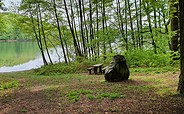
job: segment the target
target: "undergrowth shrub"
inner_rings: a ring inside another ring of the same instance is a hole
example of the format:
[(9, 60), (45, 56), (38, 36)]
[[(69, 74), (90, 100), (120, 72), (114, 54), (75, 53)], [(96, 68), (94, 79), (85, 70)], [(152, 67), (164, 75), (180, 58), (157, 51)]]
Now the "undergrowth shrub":
[[(126, 59), (129, 66), (132, 67), (158, 67), (169, 66), (173, 65), (173, 61), (171, 57), (170, 58), (170, 53), (162, 53), (154, 54), (154, 52), (149, 50), (145, 51), (137, 50), (133, 51), (130, 51), (128, 52), (124, 55)], [(179, 61), (175, 61), (176, 63), (174, 64), (178, 64), (177, 62)]]
[(77, 73), (86, 72), (87, 68), (94, 64), (97, 64), (94, 62), (85, 61), (78, 63), (79, 62), (64, 63), (58, 63), (53, 65), (49, 64), (50, 65), (43, 66), (40, 68), (39, 69), (35, 69), (36, 74), (41, 75), (57, 74), (64, 74)]
[[(168, 69), (172, 70), (173, 69), (169, 67), (173, 67), (173, 65), (175, 65), (179, 66), (179, 60), (172, 60), (171, 55), (169, 52), (165, 54), (166, 53), (162, 53), (154, 54), (155, 53), (151, 50), (143, 50), (145, 51), (140, 50), (136, 50), (134, 51), (129, 51), (124, 54), (122, 55), (124, 55), (128, 65), (130, 68), (141, 67), (145, 67), (145, 68), (149, 67), (153, 68), (154, 67), (158, 67), (163, 68), (161, 67), (167, 68), (167, 69), (163, 71), (168, 71)], [(116, 54), (109, 54), (108, 56), (107, 54), (106, 60), (103, 60), (103, 58), (96, 59), (96, 61), (88, 60), (84, 60), (81, 62), (76, 62), (66, 63), (56, 63), (58, 64), (44, 66), (40, 68), (35, 70), (37, 74), (41, 75), (58, 74), (63, 74), (76, 73), (87, 72), (87, 68), (91, 66), (92, 65), (99, 63), (103, 63), (104, 66), (108, 66), (110, 63), (112, 59), (112, 57)]]

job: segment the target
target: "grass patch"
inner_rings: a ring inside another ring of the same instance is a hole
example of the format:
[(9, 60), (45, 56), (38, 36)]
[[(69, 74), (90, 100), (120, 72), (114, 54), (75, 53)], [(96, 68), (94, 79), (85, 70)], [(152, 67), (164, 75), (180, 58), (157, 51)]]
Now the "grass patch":
[(0, 85), (0, 90), (5, 90), (9, 89), (16, 88), (19, 86), (19, 82), (15, 80), (7, 82), (1, 82)]
[(23, 107), (20, 111), (20, 113), (27, 113), (28, 111), (28, 109), (24, 108)]
[(66, 95), (70, 102), (77, 102), (80, 98), (81, 93), (82, 95), (86, 95), (90, 96), (88, 95), (93, 93), (92, 92), (91, 90), (80, 89), (76, 91), (71, 91)]
[(168, 72), (170, 72), (177, 73), (175, 72), (179, 71), (179, 67), (165, 66), (163, 67), (140, 67), (130, 68), (131, 73), (145, 73), (154, 74), (158, 74)]
[(69, 100), (69, 101), (73, 103), (78, 101), (80, 100), (80, 96), (82, 95), (86, 96), (87, 99), (91, 100), (98, 99), (102, 99), (107, 98), (111, 100), (117, 99), (118, 98), (122, 98), (126, 97), (126, 96), (120, 93), (99, 93), (95, 94), (95, 92), (91, 90), (80, 89), (76, 91), (71, 91), (66, 95)]
[(147, 92), (152, 89), (149, 85), (139, 85), (141, 86), (134, 85), (131, 85), (127, 86), (127, 89), (130, 91), (136, 91), (143, 92)]
[(108, 98), (112, 100), (119, 98), (123, 98), (127, 96), (125, 95), (123, 95), (119, 93), (103, 93), (96, 96), (98, 97), (96, 98), (100, 99), (104, 98)]

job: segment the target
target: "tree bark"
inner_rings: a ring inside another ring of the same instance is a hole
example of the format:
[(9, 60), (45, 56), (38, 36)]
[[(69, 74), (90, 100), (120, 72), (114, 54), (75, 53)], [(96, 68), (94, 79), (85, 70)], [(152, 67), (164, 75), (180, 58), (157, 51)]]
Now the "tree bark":
[[(36, 11), (36, 16), (37, 16), (37, 28), (38, 28), (38, 34), (37, 37), (38, 37), (38, 44), (40, 49), (44, 65), (48, 65), (47, 59), (46, 61), (45, 54), (44, 54), (43, 44), (42, 44), (42, 39), (41, 39), (41, 30), (40, 29), (42, 29), (40, 28), (39, 14), (38, 14), (38, 5), (36, 5), (36, 9), (37, 11)], [(33, 22), (34, 22), (34, 19)], [(32, 17), (33, 18), (33, 17)], [(36, 29), (35, 29), (36, 30)], [(36, 31), (35, 32), (36, 32)]]
[(79, 8), (80, 22), (80, 30), (82, 39), (83, 49), (84, 55), (86, 58), (87, 54), (86, 44), (86, 40), (84, 35), (84, 31), (83, 24), (84, 26), (83, 21), (83, 16), (86, 16), (83, 14), (82, 5), (82, 1), (80, 0), (78, 0), (79, 4)]
[(74, 30), (71, 25), (70, 19), (67, 6), (66, 1), (67, 0), (64, 0), (64, 4), (65, 10), (67, 17), (68, 24), (73, 38), (73, 41), (75, 50), (76, 56), (82, 57), (82, 54), (77, 44), (77, 42), (75, 38), (75, 35)]
[(59, 35), (60, 42), (61, 44), (64, 57), (65, 63), (67, 63), (67, 59), (66, 55), (63, 41), (61, 36), (61, 32), (60, 25), (57, 12), (56, 4), (55, 0), (53, 0), (54, 8), (55, 16), (57, 24), (57, 27)]
[(175, 51), (174, 52), (178, 51), (179, 48), (178, 47), (179, 41), (178, 43), (179, 33), (178, 16), (178, 4), (177, 2), (176, 4), (177, 0), (171, 0), (170, 3), (170, 5), (171, 3), (170, 10), (171, 15), (170, 13), (171, 17), (171, 31), (175, 33), (174, 34), (171, 39), (171, 42), (170, 47), (171, 51)]
[(180, 74), (179, 79), (178, 90), (180, 94), (184, 94), (184, 22), (183, 24), (184, 20), (184, 2), (183, 0), (179, 0), (180, 14)]
[(154, 53), (157, 54), (157, 47), (154, 39), (152, 27), (151, 23), (151, 19), (150, 14), (148, 10), (149, 10), (148, 7), (148, 1), (146, 1), (143, 5), (146, 13), (148, 22), (149, 30), (151, 37), (153, 49)]
[(42, 21), (42, 17), (41, 13), (40, 4), (38, 4), (39, 18), (40, 16), (39, 20), (40, 18), (41, 31), (42, 31), (43, 39), (45, 46), (46, 52), (50, 62), (50, 64), (53, 64), (51, 57), (49, 52), (47, 43), (45, 34), (44, 29), (43, 22)]
[(127, 0), (128, 10), (128, 12), (130, 20), (130, 24), (131, 32), (130, 30), (131, 34), (131, 35), (133, 43), (134, 49), (136, 46), (135, 41), (135, 37), (133, 24), (132, 17), (132, 12), (130, 7), (131, 7), (130, 1), (131, 2), (130, 0)]

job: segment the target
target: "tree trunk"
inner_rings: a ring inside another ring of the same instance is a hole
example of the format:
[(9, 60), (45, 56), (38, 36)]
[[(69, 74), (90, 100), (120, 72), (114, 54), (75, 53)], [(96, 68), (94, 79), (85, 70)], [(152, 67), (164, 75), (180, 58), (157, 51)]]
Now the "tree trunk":
[[(96, 11), (96, 30), (97, 34), (96, 35), (96, 39), (98, 39), (98, 37), (99, 25), (98, 20), (99, 22), (99, 16), (98, 11), (99, 13), (98, 8), (98, 4), (97, 2), (95, 6), (97, 7), (95, 7)], [(97, 49), (98, 59), (100, 55), (100, 45), (98, 41), (97, 44)]]
[(157, 47), (154, 39), (152, 27), (151, 23), (151, 19), (148, 9), (149, 11), (148, 6), (148, 1), (146, 1), (143, 5), (146, 13), (149, 27), (149, 31), (151, 36), (152, 44), (154, 53), (157, 54)]
[(142, 27), (143, 29), (142, 24), (142, 0), (139, 0), (139, 8), (140, 6), (139, 12), (140, 10), (139, 16), (140, 20), (139, 18), (140, 28), (140, 36), (141, 44), (140, 44), (142, 48), (144, 44), (143, 43), (143, 36), (141, 32), (142, 32)]
[(37, 44), (40, 50), (42, 57), (44, 65), (47, 65), (47, 63), (43, 50), (42, 44), (41, 43), (43, 42), (41, 42), (39, 37), (36, 31), (36, 27), (34, 21), (34, 19), (32, 13), (30, 14), (31, 16), (31, 21), (33, 26), (33, 30), (35, 35), (36, 41), (37, 39)]
[[(40, 28), (41, 30), (40, 25), (39, 17), (38, 10), (38, 5), (36, 5), (36, 9), (37, 9), (36, 13), (37, 17), (37, 21), (38, 35), (38, 41), (39, 45), (38, 43), (42, 56), (44, 65), (48, 65), (48, 63), (45, 57), (43, 46), (41, 36), (41, 32)], [(34, 20), (33, 19), (33, 21), (34, 21)]]
[(171, 51), (175, 51), (174, 52), (178, 51), (178, 47), (179, 41), (178, 43), (179, 33), (178, 16), (178, 4), (177, 2), (176, 4), (177, 0), (171, 0), (170, 3), (171, 4), (170, 9), (171, 15), (170, 13), (171, 17), (171, 31), (175, 33), (174, 34), (171, 39), (171, 42), (170, 47)]
[(40, 20), (41, 29), (43, 37), (43, 40), (44, 42), (47, 55), (51, 64), (53, 64), (51, 57), (49, 52), (47, 43), (45, 34), (44, 29), (43, 22), (42, 21), (42, 17), (41, 13), (40, 4), (38, 4), (38, 8)]
[(129, 48), (128, 43), (128, 34), (127, 36), (128, 32), (128, 26), (127, 15), (128, 17), (127, 10), (127, 0), (125, 0), (125, 40), (126, 46), (126, 50), (127, 52)]
[[(104, 16), (106, 16), (105, 11), (105, 0), (102, 0), (101, 3), (102, 7), (101, 12), (102, 10), (102, 25), (103, 33), (105, 36), (105, 21), (106, 17)], [(106, 41), (104, 37), (103, 39), (103, 51), (104, 61), (106, 58)]]
[(131, 8), (130, 0), (127, 0), (128, 10), (128, 12), (130, 20), (130, 24), (131, 32), (130, 30), (131, 34), (131, 35), (133, 43), (134, 49), (136, 47), (135, 40), (134, 30), (132, 18), (132, 12), (130, 6)]
[(55, 16), (57, 24), (58, 34), (59, 32), (59, 37), (62, 48), (64, 57), (65, 63), (67, 63), (67, 59), (66, 55), (63, 41), (61, 35), (60, 23), (59, 22), (57, 11), (55, 0), (53, 0), (54, 8)]
[(184, 94), (184, 22), (183, 24), (184, 20), (184, 4), (183, 0), (179, 0), (180, 14), (180, 74), (179, 79), (178, 90), (180, 94)]
[(68, 24), (73, 38), (73, 41), (75, 50), (76, 56), (82, 57), (82, 55), (81, 51), (78, 46), (77, 43), (75, 36), (74, 30), (71, 25), (69, 14), (66, 2), (66, 0), (64, 0), (64, 4), (65, 10), (67, 17)]
[(135, 36), (139, 37), (137, 39), (137, 48), (141, 48), (141, 36), (140, 29), (139, 24), (140, 26), (139, 22), (138, 13), (137, 1), (135, 0), (134, 4), (135, 2), (135, 8), (136, 12), (135, 10), (136, 14), (136, 18), (137, 30), (137, 34), (139, 34)]
[(84, 16), (82, 8), (82, 1), (80, 0), (78, 0), (79, 4), (79, 8), (80, 22), (80, 30), (82, 39), (83, 49), (84, 55), (86, 58), (87, 54), (86, 44), (86, 40), (84, 35), (84, 31), (83, 24), (84, 26), (83, 21), (83, 16)]

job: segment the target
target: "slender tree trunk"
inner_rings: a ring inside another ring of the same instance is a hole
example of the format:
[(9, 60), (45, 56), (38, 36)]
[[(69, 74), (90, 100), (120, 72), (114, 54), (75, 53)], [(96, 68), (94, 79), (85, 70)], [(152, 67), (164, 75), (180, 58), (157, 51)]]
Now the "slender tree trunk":
[(30, 13), (31, 17), (31, 21), (33, 26), (33, 30), (35, 35), (36, 41), (37, 39), (37, 44), (40, 50), (42, 57), (44, 65), (47, 65), (47, 61), (46, 61), (45, 57), (42, 46), (41, 42), (38, 35), (36, 31), (36, 27), (34, 21), (33, 15), (31, 14)]
[[(78, 49), (81, 50), (81, 49), (80, 45), (77, 31), (75, 18), (74, 11), (75, 11), (73, 7), (73, 4), (77, 4), (76, 2), (74, 3), (74, 0), (70, 0), (70, 4), (71, 14), (71, 26), (74, 30), (75, 35), (74, 33), (75, 37), (78, 47)], [(77, 6), (76, 5), (76, 7), (77, 7)]]
[[(154, 33), (156, 34), (154, 34), (157, 38), (158, 36), (158, 32), (157, 28), (158, 30), (157, 22), (157, 18), (156, 9), (153, 5), (154, 17)], [(155, 2), (156, 2), (156, 1), (155, 0)], [(156, 43), (155, 44), (156, 46)], [(157, 52), (156, 51), (156, 53), (157, 53)]]
[(130, 21), (131, 35), (132, 39), (134, 48), (136, 47), (135, 40), (134, 30), (133, 26), (132, 15), (131, 10), (130, 6), (131, 8), (130, 1), (131, 0), (127, 0), (128, 9), (129, 19), (130, 17)]
[[(96, 27), (97, 31), (96, 29), (97, 34), (96, 35), (96, 39), (98, 39), (98, 35), (99, 27), (99, 21), (98, 23), (99, 19), (99, 16), (98, 11), (99, 13), (98, 8), (98, 3), (96, 3), (96, 9), (95, 7), (96, 11)], [(100, 51), (100, 45), (98, 41), (97, 44), (97, 49), (98, 57), (99, 59)]]
[(82, 54), (77, 44), (77, 42), (75, 38), (75, 35), (74, 30), (71, 25), (70, 19), (67, 6), (66, 1), (67, 0), (63, 0), (64, 2), (65, 12), (66, 12), (68, 24), (73, 38), (74, 45), (76, 56), (82, 57)]
[[(105, 0), (102, 0), (101, 2), (102, 10), (101, 8), (102, 14), (102, 25), (103, 33), (105, 36), (105, 19), (106, 19), (105, 15), (106, 17), (105, 12)], [(104, 37), (103, 39), (103, 54), (105, 60), (106, 58), (106, 41)]]
[(122, 35), (123, 37), (124, 35), (124, 27), (122, 15), (121, 10), (120, 0), (117, 0), (117, 15), (119, 28)]
[(148, 3), (147, 2), (149, 1), (146, 1), (143, 5), (146, 12), (148, 22), (149, 28), (150, 33), (152, 41), (153, 50), (156, 55), (157, 51), (157, 47), (153, 36), (153, 32), (151, 23), (151, 19), (150, 15), (148, 11)]
[[(126, 36), (125, 32), (124, 27), (123, 17), (121, 7), (120, 0), (117, 0), (117, 13), (118, 23), (121, 35), (122, 35), (124, 41), (126, 42), (124, 43), (127, 51), (128, 48), (127, 47), (128, 43), (127, 45), (127, 40), (125, 36)], [(126, 11), (122, 11), (125, 12), (126, 12)], [(126, 10), (126, 8), (124, 9)], [(126, 6), (125, 5), (125, 7), (126, 7)]]
[(48, 59), (49, 57), (50, 64), (53, 64), (51, 57), (49, 52), (47, 43), (45, 34), (44, 30), (44, 26), (43, 25), (41, 12), (40, 8), (40, 4), (38, 4), (38, 8), (40, 20), (41, 29), (43, 37), (43, 42), (44, 40), (45, 48), (47, 53)]
[[(89, 19), (90, 17), (90, 26), (89, 24), (90, 29), (89, 27), (90, 33), (90, 41), (92, 42), (94, 40), (94, 36), (93, 25), (92, 10), (92, 4), (90, 0), (89, 1), (89, 9), (90, 7), (89, 11), (90, 9), (89, 15), (90, 13)], [(92, 43), (91, 46), (91, 50), (92, 56), (94, 53), (95, 57), (95, 61), (96, 59), (96, 49), (95, 51), (96, 46), (95, 45), (97, 44)]]
[(36, 10), (37, 19), (37, 23), (38, 33), (38, 37), (39, 41), (40, 49), (42, 56), (44, 65), (48, 65), (48, 63), (45, 57), (43, 46), (41, 36), (40, 23), (39, 19), (40, 21), (39, 17), (38, 10), (38, 3), (36, 6), (37, 12)]
[[(90, 29), (92, 28), (88, 28), (87, 23), (88, 17), (86, 20), (85, 7), (84, 0), (82, 0), (82, 8), (84, 21), (85, 35), (85, 41), (88, 45), (89, 43), (89, 29), (92, 30)], [(90, 47), (86, 45), (86, 56), (87, 58), (87, 54), (91, 60), (91, 58)], [(91, 9), (90, 8), (90, 10), (91, 10)]]
[(137, 29), (137, 35), (138, 33), (137, 38), (138, 36), (137, 41), (137, 49), (138, 47), (141, 48), (141, 37), (140, 33), (141, 35), (140, 30), (139, 23), (138, 12), (137, 1), (135, 0), (134, 4), (135, 2), (135, 9), (136, 15), (137, 21), (136, 19)]
[(55, 0), (53, 0), (54, 7), (54, 11), (57, 24), (57, 27), (59, 35), (60, 42), (61, 44), (64, 57), (65, 63), (67, 63), (67, 59), (64, 46), (63, 41), (61, 36), (61, 32), (60, 25), (57, 12), (56, 4)]
[(82, 39), (83, 47), (84, 55), (86, 58), (87, 54), (86, 43), (86, 40), (84, 35), (83, 22), (83, 16), (84, 16), (82, 8), (82, 1), (80, 0), (78, 0), (79, 4), (79, 8), (80, 22), (80, 28), (81, 32), (80, 30)]
[(129, 48), (128, 43), (128, 26), (127, 15), (128, 17), (127, 8), (128, 10), (127, 5), (127, 0), (125, 0), (125, 26), (126, 24), (125, 29), (125, 38), (126, 46), (126, 50), (127, 52)]
[(143, 43), (142, 29), (143, 28), (142, 25), (142, 0), (139, 0), (139, 6), (140, 10), (138, 11), (140, 11), (139, 16), (140, 20), (139, 18), (140, 28), (140, 36), (141, 44), (140, 44), (142, 48), (144, 44)]

